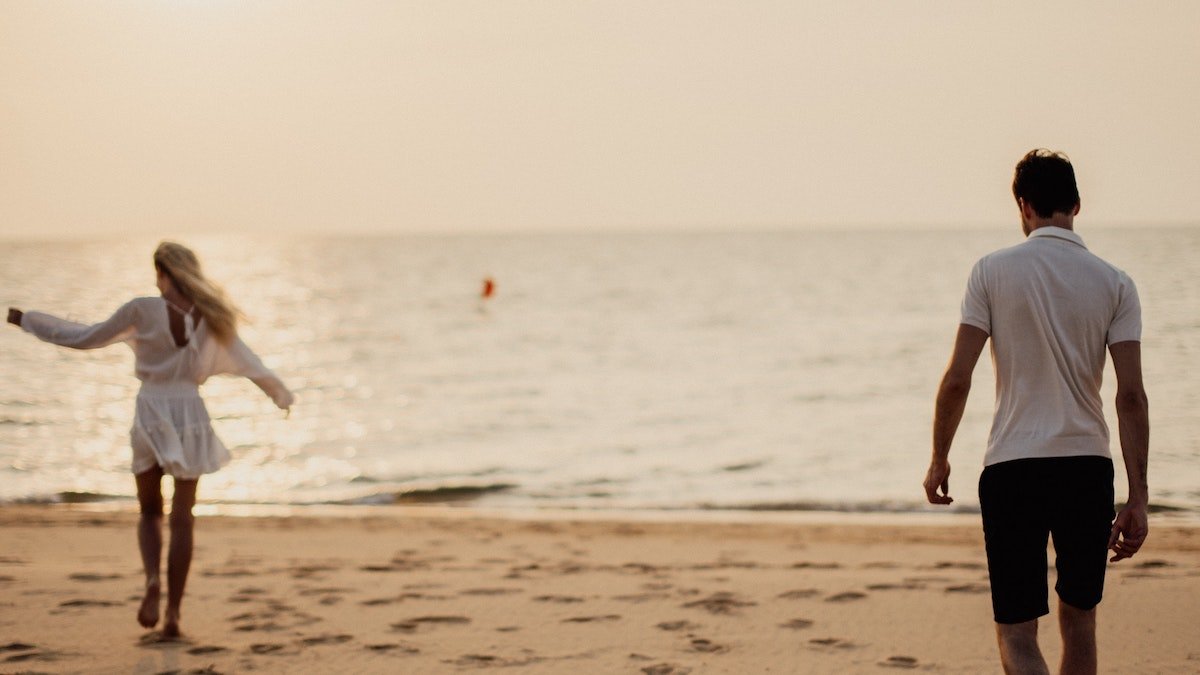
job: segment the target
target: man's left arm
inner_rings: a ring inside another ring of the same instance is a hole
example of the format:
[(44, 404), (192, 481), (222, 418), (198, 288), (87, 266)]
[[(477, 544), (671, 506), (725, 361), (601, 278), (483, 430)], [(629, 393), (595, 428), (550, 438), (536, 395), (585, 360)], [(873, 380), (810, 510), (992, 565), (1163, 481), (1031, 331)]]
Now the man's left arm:
[(1123, 341), (1109, 346), (1117, 382), (1116, 409), (1118, 418), (1120, 442), (1128, 480), (1129, 491), (1126, 503), (1115, 518), (1111, 531), (1109, 547), (1115, 554), (1109, 561), (1114, 562), (1131, 557), (1138, 552), (1148, 534), (1148, 490), (1147, 471), (1150, 429), (1147, 397), (1142, 378), (1140, 341)]
[(987, 332), (978, 327), (966, 323), (960, 324), (950, 362), (940, 384), (937, 394), (933, 427), (933, 450), (931, 462), (924, 483), (927, 500), (933, 504), (950, 504), (953, 500), (949, 495), (950, 465), (948, 459), (950, 447), (964, 412), (971, 385), (973, 371), (989, 336)]

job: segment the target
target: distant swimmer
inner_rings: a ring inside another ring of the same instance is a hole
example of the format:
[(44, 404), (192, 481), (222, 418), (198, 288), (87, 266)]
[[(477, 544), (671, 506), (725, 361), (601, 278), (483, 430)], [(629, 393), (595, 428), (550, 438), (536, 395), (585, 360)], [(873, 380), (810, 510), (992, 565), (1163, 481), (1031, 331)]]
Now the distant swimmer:
[(490, 276), (484, 278), (482, 287), (481, 298), (486, 300), (494, 295), (495, 289), (495, 282)]

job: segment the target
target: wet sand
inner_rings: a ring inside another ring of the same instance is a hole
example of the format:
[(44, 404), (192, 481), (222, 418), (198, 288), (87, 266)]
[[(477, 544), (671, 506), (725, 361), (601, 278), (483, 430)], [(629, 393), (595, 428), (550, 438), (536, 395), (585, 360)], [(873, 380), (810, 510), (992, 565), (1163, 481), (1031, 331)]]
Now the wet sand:
[[(201, 516), (197, 520), (196, 553), (183, 612), (183, 640), (165, 641), (135, 623), (142, 582), (134, 534), (135, 513), (11, 505), (0, 510), (0, 672), (183, 673), (289, 672), (436, 673), (498, 669), (523, 673), (691, 673), (998, 672), (981, 535), (973, 519), (909, 519), (887, 522), (811, 517), (799, 522), (652, 521), (598, 517), (513, 518), (462, 509), (392, 509), (347, 517), (310, 516), (270, 517)], [(1138, 558), (1112, 566), (1100, 618), (1100, 671), (1110, 673), (1200, 672), (1200, 528), (1152, 523), (1151, 538)], [(1048, 659), (1057, 660), (1059, 645), (1053, 612), (1041, 633)]]

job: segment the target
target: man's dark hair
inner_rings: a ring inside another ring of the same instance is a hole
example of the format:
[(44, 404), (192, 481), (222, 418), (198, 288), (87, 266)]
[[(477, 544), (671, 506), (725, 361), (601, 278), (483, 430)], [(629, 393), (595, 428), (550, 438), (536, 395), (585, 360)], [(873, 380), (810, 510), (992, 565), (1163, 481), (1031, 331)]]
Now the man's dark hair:
[(1068, 158), (1064, 154), (1038, 148), (1028, 152), (1016, 166), (1012, 188), (1015, 199), (1026, 201), (1040, 218), (1048, 218), (1058, 211), (1069, 215), (1080, 201), (1073, 168)]

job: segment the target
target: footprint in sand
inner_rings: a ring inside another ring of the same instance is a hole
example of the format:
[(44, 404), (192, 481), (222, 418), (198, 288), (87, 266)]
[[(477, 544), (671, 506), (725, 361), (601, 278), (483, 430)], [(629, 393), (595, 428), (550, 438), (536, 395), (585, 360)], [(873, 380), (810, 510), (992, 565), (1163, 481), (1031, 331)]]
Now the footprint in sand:
[(122, 578), (120, 574), (75, 573), (68, 576), (69, 580), (84, 582), (96, 582), (119, 579)]
[(561, 623), (589, 623), (606, 622), (619, 620), (622, 618), (620, 615), (610, 614), (608, 615), (580, 616), (563, 619)]
[(643, 593), (612, 596), (612, 600), (634, 603), (641, 603), (669, 598), (671, 594), (663, 592), (649, 592)]
[(646, 675), (688, 675), (692, 672), (690, 668), (685, 667), (675, 664), (665, 663), (661, 663), (642, 668), (640, 671)]
[(329, 645), (343, 644), (352, 640), (353, 636), (346, 634), (339, 634), (337, 635), (322, 635), (309, 637), (300, 639), (299, 642), (306, 646)]
[(943, 576), (929, 575), (922, 575), (916, 576), (905, 577), (903, 580), (904, 583), (920, 584), (929, 583), (949, 583), (955, 581), (952, 578)]
[(310, 589), (305, 591), (301, 591), (299, 595), (306, 596), (310, 596), (314, 595), (318, 596), (317, 601), (320, 605), (327, 606), (338, 604), (344, 600), (342, 593), (354, 591), (351, 589)]
[(408, 655), (417, 654), (421, 651), (418, 648), (396, 643), (379, 643), (375, 644), (364, 645), (366, 649), (376, 652), (385, 653), (405, 654)]
[(214, 578), (233, 578), (254, 576), (258, 573), (245, 568), (223, 568), (221, 569), (209, 569), (201, 571), (200, 576)]
[(466, 654), (453, 661), (454, 665), (465, 666), (490, 666), (501, 665), (501, 660), (497, 657), (492, 655), (470, 654)]
[(530, 665), (545, 660), (543, 657), (536, 656), (528, 650), (523, 650), (527, 655), (519, 658), (504, 658), (489, 654), (465, 654), (454, 660), (445, 662), (462, 667), (513, 667)]
[(211, 645), (207, 645), (203, 646), (198, 646), (187, 650), (187, 653), (193, 655), (201, 655), (218, 653), (228, 651), (226, 647)]
[(386, 565), (366, 565), (358, 567), (360, 571), (369, 572), (391, 572), (402, 571), (400, 568), (384, 564)]
[(691, 640), (687, 650), (694, 652), (712, 654), (724, 653), (729, 651), (729, 647), (715, 643), (707, 639), (697, 638)]
[(464, 625), (470, 623), (470, 619), (462, 616), (422, 616), (391, 624), (391, 629), (404, 633), (412, 633), (417, 631), (421, 626), (448, 625)]
[(1147, 560), (1136, 564), (1132, 571), (1127, 571), (1123, 576), (1127, 578), (1156, 578), (1164, 575), (1157, 574), (1154, 570), (1159, 570), (1175, 566), (1171, 563), (1163, 560)]
[(542, 602), (564, 604), (580, 603), (585, 601), (585, 599), (577, 596), (557, 595), (542, 595), (531, 598), (535, 601)]
[(110, 607), (119, 606), (123, 603), (113, 601), (86, 599), (78, 599), (65, 601), (59, 604), (59, 608), (78, 608), (101, 607)]
[(304, 596), (327, 595), (351, 593), (355, 592), (356, 589), (340, 587), (319, 587), (317, 588), (313, 588), (303, 589), (299, 591), (299, 595)]
[(915, 669), (919, 667), (918, 659), (908, 656), (892, 656), (887, 659), (876, 664), (882, 667), (905, 669)]
[(67, 654), (61, 652), (46, 650), (42, 651), (35, 651), (11, 655), (4, 659), (4, 663), (20, 663), (30, 661), (40, 661), (51, 662), (59, 660)]
[(810, 588), (808, 589), (800, 589), (788, 591), (775, 596), (780, 599), (792, 600), (809, 598), (814, 597), (820, 593), (819, 589)]
[(907, 582), (903, 583), (879, 583), (867, 585), (867, 589), (873, 591), (900, 590), (919, 590), (924, 588), (924, 585), (914, 582)]
[(316, 563), (294, 566), (287, 569), (288, 573), (295, 579), (306, 579), (320, 577), (326, 573), (340, 570), (340, 566), (331, 564)]
[(4, 662), (14, 663), (32, 660), (41, 660), (50, 661), (55, 660), (56, 652), (41, 651), (36, 645), (18, 642), (13, 642), (0, 647), (0, 652), (24, 652), (11, 655), (5, 658)]
[(524, 593), (524, 589), (499, 587), (497, 588), (473, 588), (460, 591), (460, 595), (469, 596), (495, 596)]
[(825, 598), (825, 602), (834, 602), (839, 603), (859, 600), (867, 597), (866, 594), (855, 591), (849, 591), (836, 594)]
[(680, 621), (663, 622), (656, 624), (656, 627), (665, 631), (675, 631), (692, 630), (700, 628), (701, 626), (686, 620), (678, 620)]
[(449, 599), (449, 596), (428, 594), (416, 592), (406, 592), (399, 595), (385, 598), (375, 598), (366, 600), (359, 603), (365, 606), (383, 606), (400, 603), (406, 600), (424, 599), (427, 600), (444, 600)]
[(781, 627), (794, 630), (799, 630), (808, 628), (812, 626), (814, 622), (811, 620), (800, 618), (795, 618), (778, 625)]
[(737, 615), (739, 608), (754, 606), (758, 603), (747, 600), (728, 592), (718, 592), (706, 598), (682, 604), (683, 608), (695, 608), (702, 609), (716, 615)]
[(14, 642), (4, 645), (0, 645), (0, 652), (9, 651), (23, 651), (36, 649), (36, 645), (18, 642)]
[(229, 621), (238, 624), (233, 629), (240, 632), (261, 631), (276, 631), (302, 627), (323, 621), (320, 617), (296, 610), (291, 606), (275, 601), (270, 601), (265, 609), (255, 612), (247, 612), (228, 618)]
[(948, 586), (945, 590), (950, 593), (981, 594), (990, 592), (990, 586), (987, 584), (970, 583), (958, 585)]
[(184, 636), (180, 635), (166, 635), (161, 631), (158, 630), (145, 633), (138, 639), (138, 646), (146, 648), (171, 648), (175, 646), (183, 647), (193, 643)]
[(937, 569), (941, 570), (948, 569), (977, 570), (982, 570), (986, 569), (985, 563), (970, 561), (965, 562), (951, 561), (939, 561), (933, 565), (933, 569)]
[(809, 644), (814, 648), (821, 649), (826, 649), (830, 648), (837, 649), (854, 649), (860, 646), (850, 640), (844, 640), (840, 638), (829, 637), (827, 638), (816, 638), (809, 640)]
[(252, 653), (262, 655), (279, 653), (286, 649), (286, 645), (278, 643), (258, 643), (256, 644), (252, 644), (249, 648)]

